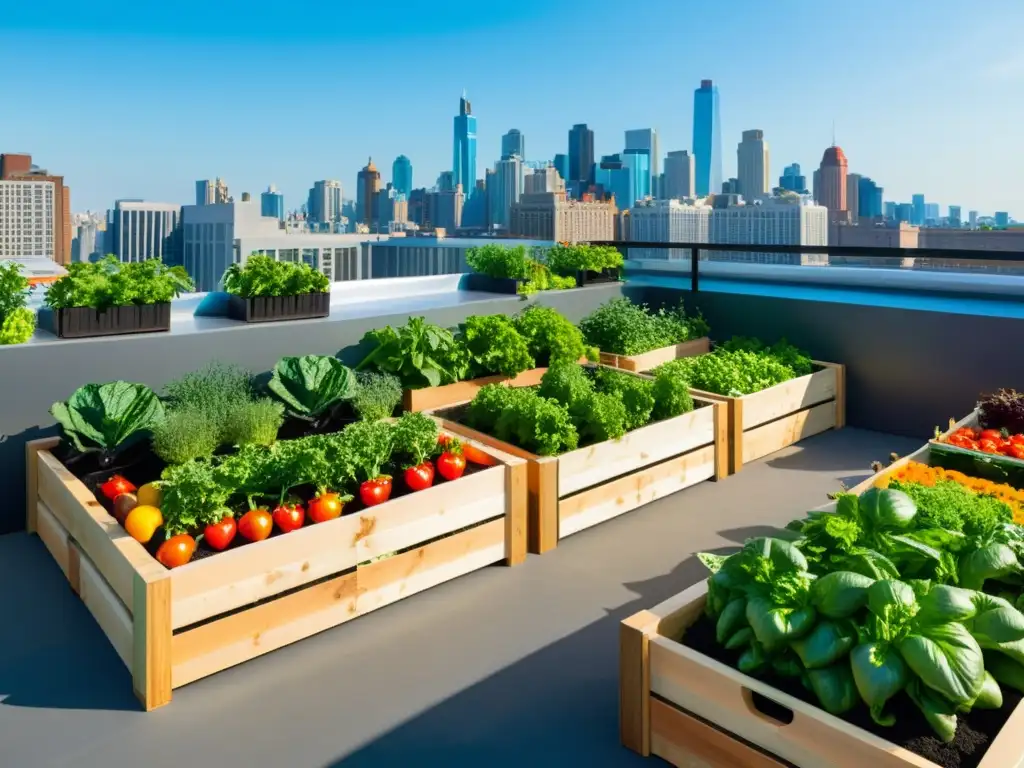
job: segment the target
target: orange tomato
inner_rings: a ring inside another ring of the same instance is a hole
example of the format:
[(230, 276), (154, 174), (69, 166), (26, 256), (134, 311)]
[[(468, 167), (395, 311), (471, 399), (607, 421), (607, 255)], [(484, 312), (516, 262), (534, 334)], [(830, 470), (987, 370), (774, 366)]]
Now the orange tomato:
[(238, 523), (238, 533), (244, 538), (252, 542), (261, 541), (269, 537), (273, 528), (273, 518), (269, 511), (262, 509), (251, 509), (242, 516)]
[(160, 510), (155, 507), (141, 504), (130, 511), (124, 523), (125, 530), (137, 541), (144, 544), (149, 542), (157, 530), (164, 522)]
[(157, 551), (156, 558), (161, 564), (170, 569), (186, 564), (194, 554), (196, 547), (196, 540), (188, 534), (178, 534), (163, 542)]

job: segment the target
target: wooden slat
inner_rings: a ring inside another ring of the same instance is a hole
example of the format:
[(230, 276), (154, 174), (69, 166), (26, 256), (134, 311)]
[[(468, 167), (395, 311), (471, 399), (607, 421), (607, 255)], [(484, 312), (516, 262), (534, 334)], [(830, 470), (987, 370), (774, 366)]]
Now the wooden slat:
[(39, 497), (76, 542), (125, 606), (131, 607), (133, 600), (133, 584), (136, 573), (155, 566), (162, 569), (142, 545), (135, 541), (109, 514), (82, 483), (47, 451), (37, 452), (37, 470)]
[(558, 491), (561, 498), (625, 473), (684, 453), (698, 447), (713, 444), (715, 436), (714, 408), (705, 406), (673, 418), (653, 423), (627, 433), (619, 440), (610, 440), (563, 454), (558, 457)]
[(528, 551), (534, 554), (543, 554), (557, 546), (559, 531), (559, 468), (558, 459), (554, 457), (540, 457), (528, 462)]
[(649, 371), (664, 363), (677, 359), (705, 354), (710, 351), (710, 340), (707, 336), (678, 344), (660, 348), (642, 354), (629, 356), (603, 352), (600, 353), (600, 364), (632, 372)]
[(815, 361), (815, 364), (830, 368), (835, 369), (836, 381), (835, 410), (835, 428), (838, 429), (845, 427), (846, 423), (846, 392), (847, 388), (846, 373), (846, 369), (845, 365)]
[(687, 715), (674, 707), (660, 700), (651, 698), (650, 703), (650, 730), (651, 752), (671, 764), (680, 768), (690, 768), (695, 765), (704, 768), (784, 768), (784, 764), (736, 739), (726, 733)]
[(504, 556), (504, 520), (496, 520), (414, 550), (361, 567), (356, 571), (173, 636), (173, 687), (178, 687), (340, 624), (390, 603), (501, 560)]
[(462, 381), (442, 386), (408, 390), (403, 391), (403, 409), (410, 412), (431, 410), (464, 403), (473, 399), (481, 388), (487, 385), (499, 383), (514, 387), (526, 387), (537, 386), (548, 367), (539, 367), (524, 371), (513, 377), (497, 375)]
[(1024, 702), (1018, 704), (1000, 730), (983, 756), (978, 768), (1018, 768), (1024, 764)]
[(81, 599), (96, 621), (125, 665), (131, 670), (132, 666), (133, 632), (132, 618), (125, 606), (116, 595), (86, 554), (79, 549), (75, 542), (71, 541), (68, 546), (76, 551), (79, 573), (78, 582), (78, 593)]
[(269, 539), (256, 546), (243, 546), (185, 565), (172, 571), (173, 591), (172, 626), (178, 629), (345, 570), (379, 556), (410, 547), (474, 524), (506, 514), (505, 466), (499, 465), (429, 489), (394, 499), (383, 505)]
[(528, 492), (528, 466), (524, 460), (517, 460), (506, 467), (506, 483), (505, 550), (506, 565), (512, 566), (524, 562), (527, 556)]
[(645, 612), (640, 612), (620, 622), (619, 641), (619, 718), (620, 740), (623, 745), (645, 757), (650, 755), (651, 720), (650, 715), (650, 688), (647, 627), (651, 624), (651, 616)]
[[(65, 575), (71, 581), (69, 559), (69, 536), (66, 530), (43, 503), (38, 502), (36, 516), (36, 532), (43, 543)], [(78, 585), (76, 581), (72, 583), (74, 591), (78, 592)]]
[[(704, 656), (675, 641), (659, 636), (649, 638), (651, 692), (771, 753), (800, 766), (834, 766), (838, 768), (908, 768), (935, 768), (929, 761), (829, 714), (820, 709)], [(751, 691), (758, 693), (793, 711), (792, 723), (783, 724), (762, 714), (753, 707)]]
[(716, 463), (715, 446), (709, 445), (579, 493), (559, 501), (559, 537), (563, 538), (688, 487), (714, 476)]
[(716, 402), (712, 404), (715, 411), (714, 416), (715, 450), (715, 480), (720, 480), (728, 476), (730, 459), (729, 403)]
[(36, 532), (36, 517), (38, 498), (38, 453), (42, 450), (50, 451), (60, 443), (59, 438), (46, 438), (26, 442), (26, 529), (29, 534)]
[(835, 407), (833, 403), (827, 402), (809, 409), (801, 411), (743, 433), (742, 460), (746, 463), (768, 455), (808, 437), (825, 431), (835, 426)]
[(836, 369), (827, 367), (808, 375), (787, 381), (758, 392), (743, 396), (743, 430), (748, 431), (758, 426), (793, 413), (827, 401), (834, 401), (837, 389)]
[(134, 693), (147, 712), (171, 702), (171, 678), (172, 648), (171, 609), (171, 586), (170, 571), (164, 570), (144, 575), (137, 573), (134, 584), (133, 635), (131, 662)]

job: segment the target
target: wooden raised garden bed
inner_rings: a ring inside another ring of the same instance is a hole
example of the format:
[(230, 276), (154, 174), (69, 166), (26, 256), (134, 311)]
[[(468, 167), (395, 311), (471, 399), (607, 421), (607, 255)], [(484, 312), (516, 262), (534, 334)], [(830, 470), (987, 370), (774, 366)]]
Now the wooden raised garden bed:
[[(620, 626), (620, 738), (624, 746), (644, 756), (655, 755), (676, 766), (711, 768), (826, 768), (908, 768), (938, 768), (934, 762), (681, 644), (678, 639), (702, 615), (708, 586), (704, 581), (657, 606), (624, 620)], [(1024, 762), (1024, 705), (1018, 705), (986, 750), (979, 768), (1010, 768)]]
[(52, 455), (57, 439), (34, 440), (27, 445), (28, 530), (38, 534), (131, 673), (135, 692), (147, 711), (170, 702), (172, 690), (362, 615), (436, 585), (495, 563), (517, 564), (526, 558), (526, 462), (481, 445), (499, 463), (451, 481), (330, 521), (236, 548), (167, 571), (112, 518), (84, 484)]
[(755, 393), (738, 397), (730, 397), (697, 390), (690, 390), (693, 396), (726, 404), (728, 411), (729, 459), (729, 474), (737, 473), (746, 463), (766, 456), (818, 433), (845, 426), (845, 366), (838, 364), (814, 361), (817, 370), (808, 375), (796, 378)]
[(557, 456), (539, 456), (459, 423), (461, 407), (438, 412), (444, 429), (502, 452), (526, 460), (528, 465), (529, 511), (529, 552), (541, 554), (555, 547), (559, 540), (707, 479), (719, 479), (726, 474), (726, 416), (724, 404), (695, 400), (695, 410), (670, 419), (651, 423), (628, 433), (619, 439), (586, 446)]
[(611, 353), (600, 352), (600, 364), (632, 372), (650, 371), (660, 365), (678, 359), (710, 353), (710, 340), (707, 336), (678, 344), (660, 348), (638, 355), (619, 355)]
[(170, 330), (171, 303), (167, 302), (153, 304), (114, 306), (101, 310), (88, 307), (75, 307), (52, 310), (51, 330), (60, 338), (81, 338), (155, 332), (165, 332)]

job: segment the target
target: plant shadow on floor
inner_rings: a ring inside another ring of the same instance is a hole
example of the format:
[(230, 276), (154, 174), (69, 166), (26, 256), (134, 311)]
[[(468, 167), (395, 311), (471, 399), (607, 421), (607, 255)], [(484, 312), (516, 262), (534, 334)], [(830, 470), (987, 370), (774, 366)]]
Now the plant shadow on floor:
[(0, 612), (4, 619), (0, 624), (0, 706), (11, 706), (66, 709), (140, 711), (141, 707), (133, 695), (131, 676), (81, 601), (72, 591), (64, 575), (37, 537), (19, 533), (0, 536)]
[(623, 585), (638, 597), (607, 612), (606, 616), (445, 700), (351, 754), (339, 759), (328, 768), (356, 768), (398, 765), (443, 766), (447, 768), (580, 765), (595, 768), (618, 766), (649, 766), (651, 762), (623, 748), (618, 739), (618, 663), (619, 623), (626, 617), (664, 601), (705, 577), (707, 571), (694, 555), (689, 557), (667, 574), (642, 582)]
[[(802, 440), (799, 445), (783, 450), (780, 455), (766, 458), (765, 463), (773, 469), (796, 471), (834, 471), (854, 468), (864, 463), (862, 471), (839, 479), (846, 487), (853, 487), (872, 475), (871, 460), (889, 464), (892, 452), (902, 456), (918, 450), (927, 441), (895, 436), (887, 436), (887, 451), (865, 463), (862, 457), (878, 443), (879, 437), (878, 433), (852, 428), (845, 428), (841, 430), (833, 430)], [(837, 484), (836, 491), (842, 490)]]

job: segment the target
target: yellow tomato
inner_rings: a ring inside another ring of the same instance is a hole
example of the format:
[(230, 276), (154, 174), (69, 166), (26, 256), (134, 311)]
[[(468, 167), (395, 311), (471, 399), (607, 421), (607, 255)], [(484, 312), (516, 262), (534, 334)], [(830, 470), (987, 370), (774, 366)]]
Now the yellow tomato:
[(147, 483), (138, 489), (136, 493), (138, 504), (142, 506), (151, 506), (159, 508), (162, 500), (162, 491), (153, 483)]
[(140, 505), (132, 509), (125, 521), (124, 528), (132, 537), (141, 543), (149, 543), (156, 531), (163, 523), (162, 515), (159, 509), (150, 505)]

